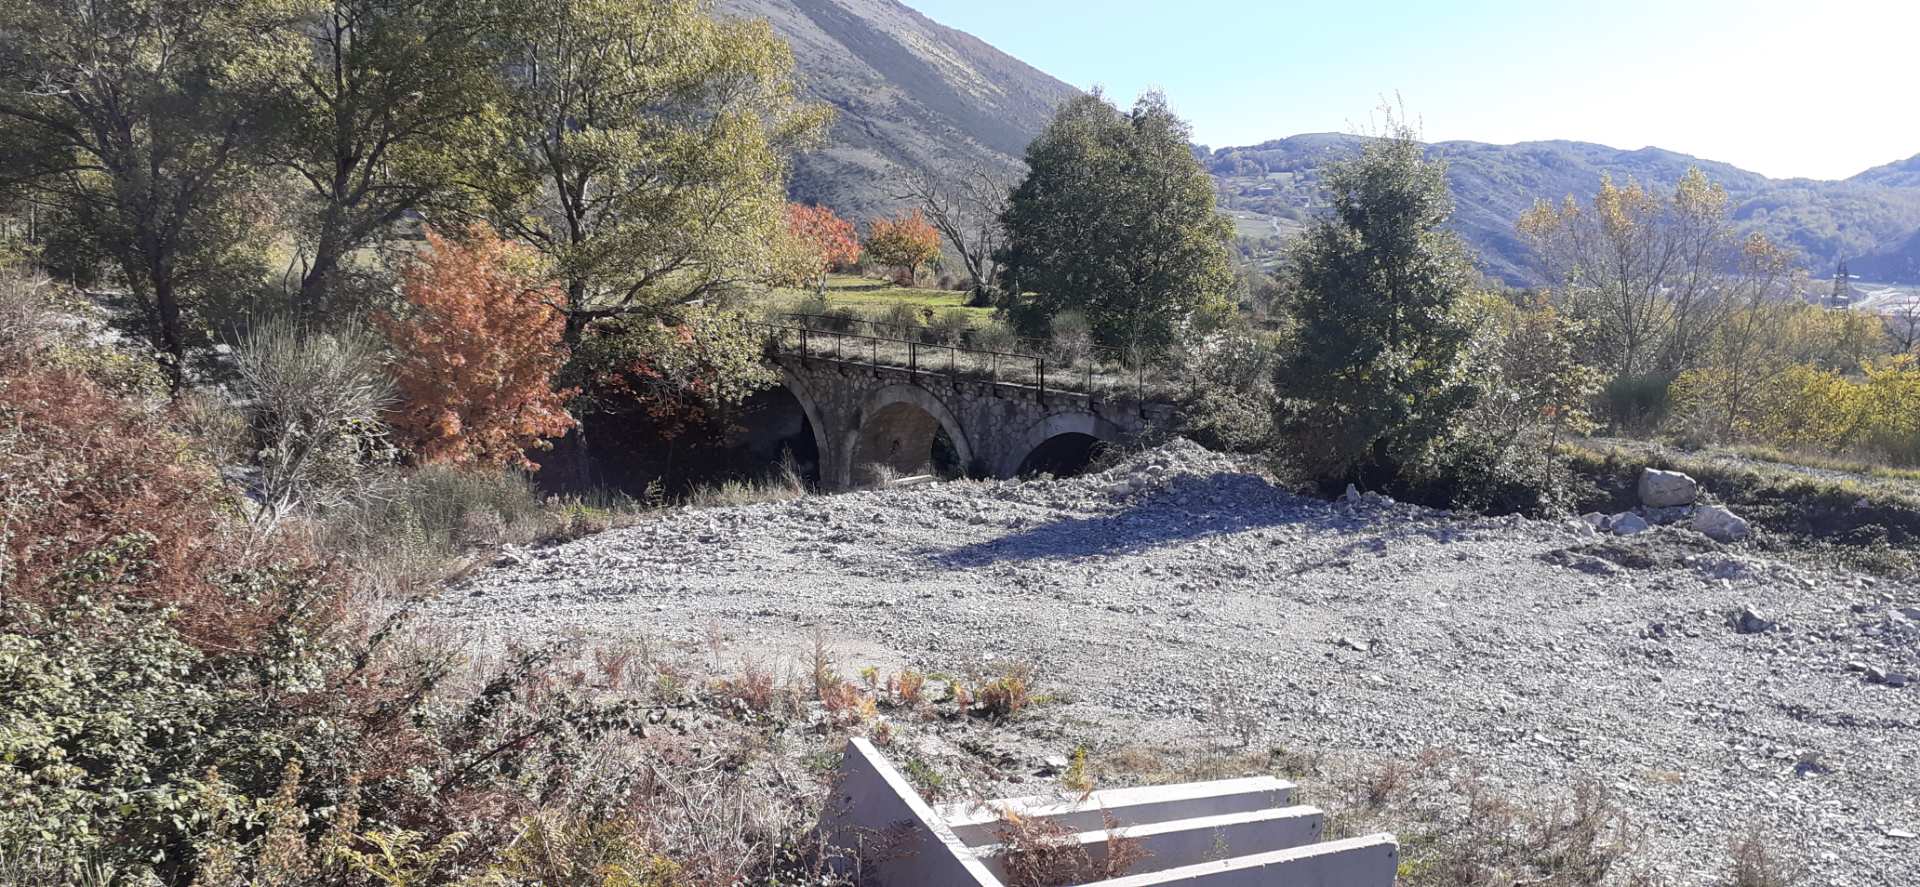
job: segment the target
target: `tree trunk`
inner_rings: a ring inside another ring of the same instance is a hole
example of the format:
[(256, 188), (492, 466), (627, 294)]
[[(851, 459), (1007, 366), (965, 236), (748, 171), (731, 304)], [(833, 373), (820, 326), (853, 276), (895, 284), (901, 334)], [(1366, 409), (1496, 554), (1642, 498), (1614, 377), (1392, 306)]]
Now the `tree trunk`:
[(174, 282), (164, 269), (157, 268), (151, 276), (158, 328), (160, 350), (165, 355), (162, 368), (172, 394), (179, 395), (184, 388), (184, 339), (181, 320), (181, 310)]
[(328, 308), (331, 294), (331, 285), (338, 269), (342, 255), (338, 239), (331, 235), (323, 235), (316, 246), (313, 262), (302, 279), (297, 311), (304, 319), (314, 319), (324, 314)]

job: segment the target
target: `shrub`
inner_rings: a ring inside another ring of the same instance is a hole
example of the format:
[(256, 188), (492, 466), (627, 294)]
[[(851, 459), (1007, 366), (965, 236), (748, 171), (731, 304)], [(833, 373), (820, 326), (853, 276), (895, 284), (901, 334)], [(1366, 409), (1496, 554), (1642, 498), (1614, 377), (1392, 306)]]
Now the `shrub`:
[(44, 278), (0, 264), (0, 361), (18, 360), (44, 347), (47, 334), (53, 323), (48, 298), (51, 283)]
[(1660, 426), (1666, 421), (1671, 409), (1670, 388), (1672, 381), (1670, 377), (1658, 375), (1633, 375), (1617, 377), (1607, 382), (1602, 392), (1603, 418), (1610, 427), (1627, 432), (1644, 434)]
[(1054, 359), (1068, 366), (1082, 365), (1093, 355), (1094, 335), (1091, 323), (1084, 312), (1076, 310), (1061, 311), (1052, 317), (1050, 328), (1050, 346)]
[(1211, 449), (1246, 453), (1257, 452), (1271, 445), (1276, 394), (1270, 381), (1277, 355), (1268, 342), (1246, 330), (1216, 332), (1180, 350), (1190, 384), (1183, 390), (1178, 413), (1181, 434)]
[(376, 416), (389, 401), (390, 384), (383, 371), (379, 345), (373, 337), (352, 326), (328, 334), (277, 321), (258, 326), (245, 335), (233, 352), (255, 460), (260, 469), (259, 491), (263, 518), (270, 524), (297, 504), (317, 505), (351, 485), (367, 461), (378, 461), (386, 432)]
[(568, 358), (562, 344), (567, 320), (555, 307), (561, 296), (535, 275), (532, 255), (477, 225), (453, 240), (428, 230), (426, 255), (402, 275), (406, 312), (380, 320), (397, 354), (393, 370), (400, 402), (391, 423), (420, 462), (475, 463), (537, 470), (525, 452), (567, 432), (576, 424), (564, 407), (572, 392), (554, 390), (553, 378)]
[(979, 350), (1006, 353), (1019, 353), (1022, 349), (1021, 337), (1015, 329), (1003, 321), (997, 319), (989, 323), (972, 330), (969, 336), (969, 347)]
[(956, 308), (948, 308), (936, 314), (928, 324), (928, 335), (931, 341), (937, 344), (959, 345), (972, 327), (972, 317), (969, 312)]
[[(149, 403), (113, 397), (88, 378), (68, 368), (29, 368), (15, 374), (0, 373), (0, 465), (5, 465), (5, 483), (0, 485), (0, 588), (9, 600), (49, 607), (67, 597), (57, 582), (73, 564), (142, 533), (148, 555), (138, 564), (140, 599), (176, 610), (176, 621), (220, 633), (216, 626), (243, 620), (212, 581), (239, 546), (218, 517), (229, 505), (212, 467), (195, 457), (189, 440), (167, 431), (160, 412)], [(96, 563), (104, 581), (135, 569), (131, 563)]]
[(925, 317), (923, 308), (903, 302), (889, 305), (874, 318), (875, 322), (883, 326), (883, 335), (907, 339), (917, 338)]
[(1808, 881), (1808, 874), (1805, 864), (1783, 851), (1788, 842), (1769, 840), (1757, 827), (1731, 844), (1731, 869), (1730, 878), (1732, 887), (1795, 887)]
[(1695, 370), (1682, 374), (1673, 386), (1675, 414), (1687, 418), (1688, 426), (1717, 424), (1740, 439), (1798, 451), (1836, 455), (1858, 450), (1894, 465), (1920, 465), (1920, 387), (1920, 362), (1910, 355), (1864, 364), (1858, 376), (1805, 364), (1793, 365), (1756, 385), (1736, 416), (1720, 416), (1713, 411), (1726, 408), (1718, 393), (1728, 383), (1723, 370)]

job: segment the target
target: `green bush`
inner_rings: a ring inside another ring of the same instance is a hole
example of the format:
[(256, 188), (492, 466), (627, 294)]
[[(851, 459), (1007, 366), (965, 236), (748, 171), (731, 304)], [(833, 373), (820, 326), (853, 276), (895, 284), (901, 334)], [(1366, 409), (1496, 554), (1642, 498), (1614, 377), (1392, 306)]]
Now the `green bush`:
[(965, 336), (972, 327), (972, 316), (970, 312), (956, 308), (949, 308), (937, 313), (928, 325), (928, 337), (936, 344), (960, 344)]
[(344, 767), (356, 742), (290, 702), (320, 690), (345, 653), (314, 632), (325, 595), (301, 574), (287, 569), (231, 573), (221, 585), (235, 600), (278, 596), (286, 604), (255, 640), (222, 652), (194, 645), (175, 629), (175, 611), (136, 602), (153, 562), (154, 537), (133, 533), (72, 560), (67, 572), (53, 580), (66, 602), (48, 608), (18, 603), (6, 609), (0, 640), (0, 693), (10, 708), (0, 738), (0, 858), (32, 859), (39, 868), (75, 875), (95, 865), (127, 877), (149, 870), (169, 880), (196, 864), (198, 839), (215, 813), (201, 802), (210, 782), (216, 779), (244, 796), (268, 797), (292, 759)]
[(894, 303), (881, 310), (873, 317), (873, 321), (882, 327), (883, 335), (909, 339), (917, 336), (924, 323), (926, 310), (917, 306), (905, 303)]
[(1255, 453), (1271, 445), (1274, 429), (1275, 396), (1271, 378), (1277, 356), (1271, 344), (1248, 331), (1235, 331), (1214, 334), (1180, 350), (1190, 382), (1179, 405), (1178, 418), (1182, 435), (1210, 448), (1232, 452)]
[(1014, 328), (999, 319), (971, 331), (968, 342), (969, 347), (979, 350), (1007, 353), (1017, 353), (1021, 351), (1021, 337)]
[(1608, 382), (1602, 393), (1603, 419), (1610, 427), (1637, 434), (1649, 433), (1666, 421), (1670, 411), (1670, 378), (1656, 375), (1617, 377)]

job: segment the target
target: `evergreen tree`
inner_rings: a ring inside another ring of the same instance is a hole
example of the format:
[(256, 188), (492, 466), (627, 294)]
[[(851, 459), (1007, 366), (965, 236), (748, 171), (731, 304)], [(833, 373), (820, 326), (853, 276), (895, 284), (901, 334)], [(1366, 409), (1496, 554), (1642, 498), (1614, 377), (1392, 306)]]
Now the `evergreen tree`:
[(1410, 127), (1390, 121), (1387, 136), (1371, 142), (1359, 157), (1330, 166), (1325, 176), (1333, 213), (1312, 227), (1292, 255), (1300, 287), (1293, 309), (1298, 322), (1298, 345), (1274, 379), (1282, 401), (1281, 424), (1310, 469), (1325, 476), (1366, 480), (1371, 469), (1389, 476), (1426, 458), (1456, 415), (1472, 402), (1474, 390), (1459, 370), (1468, 332), (1453, 314), (1455, 305), (1468, 291), (1475, 274), (1457, 237), (1444, 227), (1452, 208), (1444, 164), (1427, 160)]
[(1191, 151), (1188, 126), (1172, 113), (1162, 95), (1149, 92), (1124, 114), (1097, 93), (1070, 100), (1026, 153), (1030, 174), (1015, 190), (1003, 218), (1009, 242), (1004, 254), (1011, 312), (1018, 323), (1036, 331), (1061, 311), (1080, 311), (1087, 317), (1097, 342), (1147, 357), (1169, 349), (1180, 326), (1200, 311), (1223, 310), (1235, 280), (1230, 259), (1231, 225), (1215, 211), (1213, 181)]

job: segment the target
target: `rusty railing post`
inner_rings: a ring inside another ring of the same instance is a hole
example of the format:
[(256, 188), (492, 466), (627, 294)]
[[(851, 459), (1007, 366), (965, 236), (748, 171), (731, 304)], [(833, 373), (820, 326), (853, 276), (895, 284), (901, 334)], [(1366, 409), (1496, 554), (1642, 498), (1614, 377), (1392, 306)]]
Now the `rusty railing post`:
[(1045, 375), (1046, 363), (1045, 358), (1036, 358), (1036, 368), (1038, 399), (1039, 403), (1044, 404), (1045, 396)]

